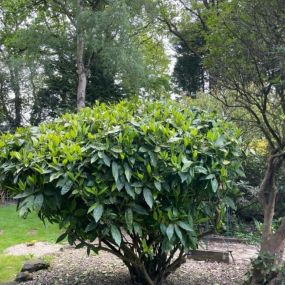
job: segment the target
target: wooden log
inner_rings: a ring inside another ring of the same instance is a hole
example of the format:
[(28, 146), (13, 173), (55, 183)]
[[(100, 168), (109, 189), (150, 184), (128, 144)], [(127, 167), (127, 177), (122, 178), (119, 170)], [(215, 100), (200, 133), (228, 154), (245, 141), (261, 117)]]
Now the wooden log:
[(230, 252), (225, 251), (211, 250), (193, 250), (188, 253), (188, 258), (190, 258), (199, 261), (219, 262), (221, 262), (229, 264), (230, 262)]
[(220, 236), (208, 236), (203, 239), (205, 242), (206, 240), (209, 241), (213, 242), (228, 243), (246, 243), (246, 241), (239, 238), (234, 237)]

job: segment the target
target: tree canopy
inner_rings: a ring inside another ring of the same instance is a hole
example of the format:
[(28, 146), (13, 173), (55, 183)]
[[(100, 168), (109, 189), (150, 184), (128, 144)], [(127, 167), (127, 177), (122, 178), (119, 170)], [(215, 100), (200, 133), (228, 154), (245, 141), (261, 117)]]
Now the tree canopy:
[[(167, 70), (169, 61), (165, 54), (162, 38), (154, 33), (153, 16), (149, 13), (151, 1), (91, 1), (79, 1), (80, 5), (74, 1), (17, 1), (13, 4), (10, 0), (3, 0), (1, 4), (0, 12), (1, 62), (2, 68), (1, 99), (5, 107), (2, 111), (5, 125), (9, 125), (14, 128), (29, 122), (35, 123), (54, 117), (66, 111), (74, 111), (78, 104), (78, 87), (80, 82), (79, 73), (85, 78), (86, 82), (84, 89), (84, 104), (92, 105), (96, 99), (109, 100), (118, 100), (120, 96), (130, 96), (140, 93), (142, 89), (150, 93), (167, 88), (168, 84)], [(81, 38), (80, 51), (78, 41), (79, 33)], [(78, 70), (81, 65), (81, 74)]]
[[(235, 117), (240, 121), (246, 122), (247, 127), (257, 128), (267, 141), (269, 148), (269, 159), (263, 180), (260, 186), (259, 199), (264, 211), (264, 218), (263, 237), (261, 245), (261, 254), (272, 254), (275, 258), (269, 260), (281, 264), (285, 245), (285, 218), (284, 216), (279, 228), (273, 233), (272, 224), (275, 212), (278, 189), (276, 184), (279, 171), (283, 168), (285, 156), (284, 150), (285, 144), (284, 128), (285, 108), (285, 91), (284, 87), (285, 69), (285, 54), (284, 45), (285, 33), (284, 28), (285, 20), (284, 16), (285, 12), (284, 1), (277, 0), (269, 1), (257, 1), (231, 1), (220, 6), (219, 13), (214, 13), (207, 20), (212, 32), (206, 36), (208, 54), (205, 63), (215, 83), (217, 90), (211, 94), (227, 107), (242, 111), (246, 115)], [(253, 284), (258, 284), (264, 276), (259, 268), (255, 270), (252, 279)]]

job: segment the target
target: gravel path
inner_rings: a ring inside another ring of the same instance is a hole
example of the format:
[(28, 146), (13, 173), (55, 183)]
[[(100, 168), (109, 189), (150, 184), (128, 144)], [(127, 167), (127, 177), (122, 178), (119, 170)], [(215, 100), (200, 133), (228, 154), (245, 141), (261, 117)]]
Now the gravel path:
[(10, 255), (20, 256), (21, 255), (32, 255), (36, 257), (40, 257), (45, 255), (52, 254), (58, 252), (62, 249), (62, 245), (58, 244), (52, 244), (44, 242), (37, 242), (31, 245), (26, 243), (22, 244), (20, 244), (7, 248), (4, 252), (5, 254)]
[[(34, 275), (34, 281), (25, 283), (25, 285), (98, 285), (117, 285), (122, 284), (127, 285), (131, 285), (126, 267), (119, 259), (108, 253), (102, 252), (98, 255), (92, 255), (88, 257), (84, 249), (76, 250), (70, 247), (66, 247), (62, 252), (56, 254), (49, 271), (41, 271)], [(213, 263), (203, 261), (199, 262), (188, 259), (186, 263), (181, 268), (171, 275), (166, 283), (168, 285), (234, 285), (241, 284), (251, 258), (257, 253), (257, 247), (240, 244), (230, 244), (230, 245), (215, 243), (211, 243), (208, 249), (232, 250), (235, 262), (231, 264)]]

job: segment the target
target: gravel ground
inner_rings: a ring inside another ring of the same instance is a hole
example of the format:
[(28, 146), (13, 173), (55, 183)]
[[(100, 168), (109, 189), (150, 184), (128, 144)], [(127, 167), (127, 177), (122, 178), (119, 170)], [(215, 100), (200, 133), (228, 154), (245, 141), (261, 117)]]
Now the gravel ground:
[(31, 245), (30, 245), (26, 243), (24, 244), (20, 244), (7, 248), (4, 252), (5, 254), (10, 255), (20, 256), (21, 255), (32, 255), (36, 257), (40, 257), (45, 255), (52, 254), (58, 252), (62, 249), (62, 245), (58, 244), (52, 244), (44, 242), (37, 242)]
[[(34, 274), (34, 281), (26, 282), (25, 285), (100, 285), (117, 285), (122, 284), (127, 285), (131, 285), (126, 267), (119, 259), (108, 253), (102, 252), (98, 255), (92, 255), (88, 257), (84, 249), (76, 250), (70, 247), (66, 247), (62, 252), (56, 253), (51, 265), (51, 268), (47, 271), (42, 271)], [(215, 249), (232, 250), (235, 262), (231, 264), (213, 263), (201, 261), (199, 262), (188, 259), (186, 263), (178, 270), (170, 276), (166, 283), (168, 285), (234, 285), (241, 284), (251, 258), (256, 254), (257, 247), (240, 244), (225, 244), (211, 243), (208, 249)]]

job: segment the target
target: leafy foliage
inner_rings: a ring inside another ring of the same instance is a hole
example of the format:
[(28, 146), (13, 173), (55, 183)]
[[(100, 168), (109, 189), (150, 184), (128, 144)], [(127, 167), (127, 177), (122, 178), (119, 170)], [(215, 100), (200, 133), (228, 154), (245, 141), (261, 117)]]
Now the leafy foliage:
[[(251, 151), (248, 154), (245, 160), (243, 165), (245, 174), (245, 177), (240, 181), (238, 186), (242, 195), (236, 202), (237, 206), (237, 210), (236, 214), (238, 218), (242, 219), (244, 221), (249, 221), (251, 222), (255, 219), (262, 222), (263, 214), (262, 207), (259, 202), (259, 186), (261, 183), (265, 173), (268, 156), (268, 145), (265, 139), (259, 139), (255, 137), (248, 145)], [(284, 178), (283, 171), (281, 170), (276, 173), (276, 186), (278, 193), (277, 193), (275, 209), (275, 219), (278, 219), (283, 216), (284, 212), (285, 203)]]
[[(283, 264), (283, 267), (276, 266), (274, 263), (275, 257), (269, 254), (263, 254), (258, 256), (258, 258), (252, 261), (252, 266), (256, 269), (254, 270), (258, 270), (258, 274), (260, 272), (263, 274), (259, 274), (259, 279), (257, 280), (258, 284), (264, 285), (269, 284), (273, 282), (272, 284), (280, 285), (284, 284), (285, 270), (285, 264)], [(247, 273), (247, 278), (248, 278), (245, 284), (250, 284), (252, 277), (251, 271)]]
[(87, 108), (82, 110), (77, 114), (67, 114), (49, 124), (42, 124), (37, 127), (18, 129), (16, 134), (3, 134), (0, 141), (0, 175), (2, 183), (17, 193), (19, 213), (24, 216), (34, 210), (38, 212), (40, 218), (59, 223), (66, 231), (59, 239), (67, 238), (71, 244), (76, 243), (78, 247), (87, 246), (88, 252), (102, 249), (110, 251), (122, 259), (129, 269), (133, 282), (140, 282), (144, 284), (158, 284), (183, 262), (185, 251), (190, 248), (196, 248), (199, 238), (205, 234), (203, 225), (207, 222), (214, 227), (218, 228), (222, 226), (222, 218), (226, 206), (234, 204), (230, 197), (236, 191), (233, 179), (241, 174), (240, 166), (239, 131), (232, 125), (216, 118), (214, 113), (207, 113), (173, 101), (154, 101), (135, 100), (130, 102), (122, 101), (116, 105), (96, 104), (93, 109)]
[[(281, 27), (284, 27), (284, 1), (280, 0), (264, 1), (249, 1), (245, 0), (237, 1), (224, 1), (217, 8), (218, 13), (214, 13), (208, 17), (207, 22), (212, 31), (205, 36), (208, 54), (205, 58), (204, 62), (221, 93), (212, 94), (229, 108), (246, 111), (246, 116), (237, 118), (246, 124), (249, 129), (259, 129), (268, 146), (268, 156), (259, 190), (259, 198), (263, 211), (264, 220), (260, 254), (267, 253), (275, 257), (275, 264), (281, 266), (285, 239), (285, 221), (284, 212), (282, 213), (283, 219), (275, 233), (271, 230), (278, 200), (278, 187), (279, 174), (283, 169), (285, 160), (284, 117), (285, 113), (284, 102), (285, 97), (284, 40), (285, 30)], [(255, 263), (252, 268), (253, 280), (251, 284), (262, 284), (256, 280), (266, 278), (264, 271)], [(225, 90), (232, 92), (223, 92)]]
[[(207, 67), (216, 85), (222, 91), (214, 95), (227, 106), (237, 110), (246, 111), (247, 116), (238, 119), (253, 127), (257, 127), (266, 139), (270, 149), (283, 148), (283, 140), (284, 110), (282, 109), (284, 97), (284, 30), (280, 27), (284, 27), (284, 17), (282, 11), (284, 11), (284, 2), (281, 0), (275, 0), (264, 3), (264, 1), (239, 1), (223, 2), (219, 8), (218, 13), (213, 13), (208, 18), (208, 24), (212, 32), (206, 35), (206, 47), (209, 53), (205, 58), (204, 63)], [(232, 91), (231, 93), (227, 92), (221, 92), (226, 89)], [(268, 19), (271, 19), (272, 25), (268, 23)]]

